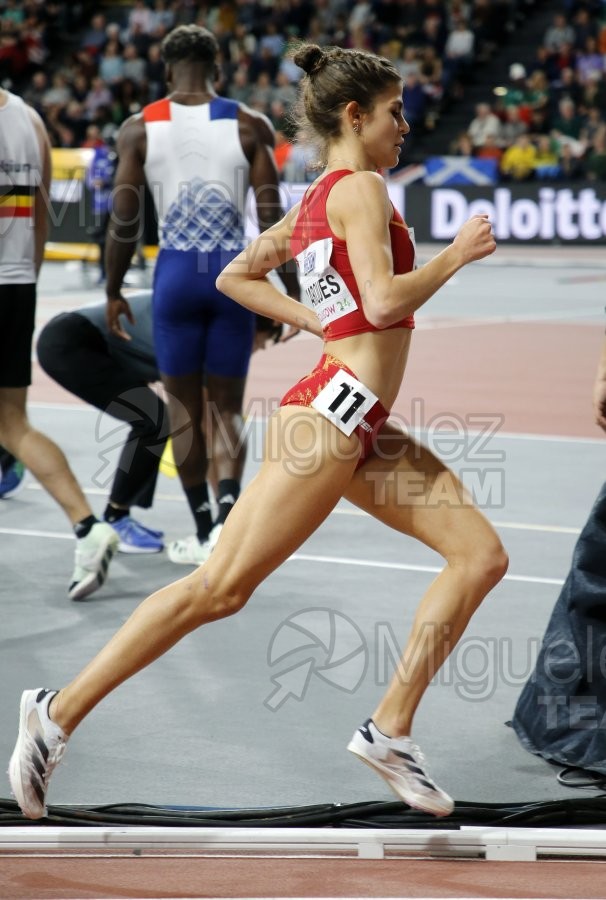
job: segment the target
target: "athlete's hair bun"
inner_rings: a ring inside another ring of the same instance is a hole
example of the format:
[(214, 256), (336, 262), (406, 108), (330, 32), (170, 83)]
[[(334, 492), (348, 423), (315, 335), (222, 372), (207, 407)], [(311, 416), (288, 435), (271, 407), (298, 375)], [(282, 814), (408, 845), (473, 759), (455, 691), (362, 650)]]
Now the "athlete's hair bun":
[(328, 56), (322, 48), (315, 44), (303, 44), (292, 57), (295, 64), (305, 71), (309, 75), (315, 74), (325, 65), (328, 60)]

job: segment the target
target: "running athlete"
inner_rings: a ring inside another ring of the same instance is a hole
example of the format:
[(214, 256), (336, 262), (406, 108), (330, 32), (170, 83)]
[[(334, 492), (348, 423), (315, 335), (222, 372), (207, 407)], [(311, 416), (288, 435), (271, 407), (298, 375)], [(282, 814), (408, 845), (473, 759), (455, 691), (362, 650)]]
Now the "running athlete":
[(48, 225), (46, 204), (49, 196), (50, 178), (50, 147), (47, 133), (38, 114), (13, 93), (0, 89), (0, 444), (32, 473), (68, 516), (77, 537), (75, 567), (68, 589), (68, 596), (74, 600), (82, 599), (98, 589), (105, 580), (109, 563), (118, 545), (118, 538), (112, 528), (95, 517), (60, 448), (45, 435), (32, 427), (27, 416), (27, 389), (31, 382), (31, 357), (36, 305), (36, 284), (43, 258)]
[[(147, 181), (158, 214), (160, 251), (155, 270), (153, 294), (154, 341), (158, 364), (167, 393), (175, 462), (195, 522), (196, 534), (170, 544), (167, 551), (172, 562), (198, 565), (206, 559), (239, 493), (246, 452), (242, 415), (244, 389), (255, 333), (255, 315), (216, 290), (215, 281), (223, 267), (245, 247), (246, 200), (249, 184), (255, 192), (257, 215), (261, 231), (277, 222), (282, 214), (273, 151), (274, 131), (266, 118), (234, 101), (217, 96), (212, 86), (216, 78), (218, 45), (212, 33), (193, 25), (176, 27), (163, 42), (162, 51), (171, 92), (167, 98), (152, 103), (123, 125), (117, 147), (119, 160), (108, 241), (108, 322), (113, 333), (126, 337), (119, 316), (133, 317), (128, 304), (119, 292), (133, 253), (139, 216), (139, 191)], [(209, 446), (218, 480), (218, 518), (213, 523), (207, 480), (206, 440), (203, 430), (203, 385), (206, 385), (210, 414)], [(285, 277), (290, 291), (297, 290), (296, 276)]]
[[(258, 238), (226, 268), (218, 280), (219, 287), (247, 308), (324, 337), (324, 354), (315, 371), (292, 389), (268, 424), (267, 452), (260, 471), (238, 500), (208, 561), (198, 571), (150, 596), (83, 672), (61, 691), (32, 690), (22, 694), (19, 738), (10, 765), (11, 784), (23, 812), (32, 818), (44, 815), (47, 781), (70, 735), (87, 713), (116, 686), (161, 655), (191, 630), (239, 611), (264, 579), (302, 544), (344, 497), (398, 531), (416, 538), (443, 555), (445, 566), (421, 599), (402, 657), (382, 700), (349, 742), (349, 749), (380, 774), (403, 802), (439, 816), (451, 813), (454, 801), (428, 775), (423, 756), (411, 736), (414, 713), (428, 685), (486, 594), (504, 576), (508, 558), (494, 529), (472, 503), (459, 480), (437, 458), (389, 422), (387, 416), (402, 383), (412, 333), (413, 315), (460, 267), (491, 254), (496, 246), (487, 219), (477, 215), (464, 224), (450, 246), (416, 270), (410, 232), (391, 204), (379, 169), (396, 166), (408, 126), (403, 116), (402, 83), (398, 70), (387, 60), (362, 51), (303, 45), (293, 59), (307, 73), (303, 80), (304, 114), (325, 145), (326, 168), (296, 209)], [(310, 306), (281, 295), (266, 277), (270, 270), (296, 256)], [(437, 504), (429, 499), (435, 490), (451, 502)], [(38, 747), (49, 757), (42, 764)]]

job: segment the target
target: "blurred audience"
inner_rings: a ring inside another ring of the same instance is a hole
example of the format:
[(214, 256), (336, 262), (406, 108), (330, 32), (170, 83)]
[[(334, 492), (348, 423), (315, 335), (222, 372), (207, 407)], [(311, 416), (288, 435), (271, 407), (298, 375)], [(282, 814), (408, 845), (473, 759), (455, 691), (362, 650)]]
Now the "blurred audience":
[(476, 116), (471, 122), (468, 131), (474, 150), (483, 147), (489, 137), (496, 141), (500, 141), (501, 133), (501, 122), (498, 117), (492, 112), (489, 103), (481, 103), (476, 106)]
[[(287, 141), (294, 129), (284, 124), (296, 94), (296, 85), (302, 73), (285, 54), (291, 41), (302, 39), (352, 48), (359, 47), (384, 54), (400, 69), (408, 87), (407, 110), (418, 135), (433, 128), (445, 107), (464, 94), (466, 84), (472, 79), (476, 57), (488, 58), (504, 37), (514, 12), (523, 0), (498, 0), (499, 15), (495, 15), (491, 0), (329, 0), (207, 0), (135, 0), (90, 13), (90, 5), (51, 1), (44, 7), (40, 0), (0, 0), (0, 80), (7, 80), (38, 109), (48, 125), (53, 145), (61, 147), (81, 146), (89, 126), (120, 125), (124, 119), (164, 93), (166, 87), (159, 46), (166, 33), (176, 25), (194, 21), (213, 30), (221, 48), (219, 91), (247, 103), (268, 116)], [(290, 157), (281, 150), (281, 161), (286, 165)]]
[(514, 141), (504, 152), (500, 164), (500, 171), (505, 179), (519, 182), (528, 180), (534, 176), (537, 155), (537, 151), (529, 136), (526, 132), (521, 132)]
[[(515, 62), (509, 67), (509, 84), (495, 86), (492, 102), (479, 103), (466, 132), (467, 142), (459, 135), (453, 152), (478, 158), (501, 154), (500, 176), (504, 181), (551, 180), (577, 180), (583, 178), (599, 181), (606, 181), (606, 23), (599, 24), (598, 7), (567, 3), (564, 11), (556, 13), (533, 60), (526, 64)], [(465, 146), (472, 148), (466, 155)]]
[[(464, 96), (468, 85), (477, 79), (477, 64), (490, 60), (508, 41), (533, 0), (274, 0), (136, 0), (91, 13), (89, 4), (70, 4), (65, 0), (0, 0), (0, 80), (21, 94), (44, 118), (54, 147), (90, 146), (91, 134), (115, 129), (129, 116), (166, 92), (160, 42), (174, 26), (194, 21), (213, 30), (221, 48), (219, 91), (268, 115), (280, 136), (275, 155), (284, 177), (313, 178), (313, 151), (289, 145), (296, 126), (288, 117), (296, 96), (296, 85), (302, 74), (287, 55), (290, 42), (302, 39), (373, 50), (389, 58), (399, 68), (406, 85), (405, 110), (416, 137), (432, 131), (444, 110)], [(496, 86), (492, 101), (479, 103), (465, 136), (459, 135), (452, 148), (454, 153), (499, 160), (503, 178), (604, 178), (604, 112), (606, 108), (606, 21), (600, 24), (597, 3), (569, 2), (553, 18), (533, 59), (511, 62), (507, 84)]]

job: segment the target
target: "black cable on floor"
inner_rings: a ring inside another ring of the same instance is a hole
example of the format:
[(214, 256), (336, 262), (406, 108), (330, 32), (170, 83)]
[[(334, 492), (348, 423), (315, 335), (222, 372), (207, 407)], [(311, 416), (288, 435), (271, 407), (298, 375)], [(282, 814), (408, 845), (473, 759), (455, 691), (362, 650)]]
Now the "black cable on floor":
[(529, 803), (491, 804), (458, 801), (452, 814), (443, 819), (412, 809), (400, 802), (365, 802), (353, 804), (322, 804), (298, 807), (223, 809), (194, 807), (190, 808), (127, 803), (98, 806), (48, 806), (48, 818), (33, 822), (23, 817), (15, 801), (0, 799), (0, 826), (33, 825), (55, 825), (79, 827), (109, 825), (179, 827), (234, 827), (277, 828), (302, 827), (404, 829), (456, 829), (463, 826), (540, 827), (606, 827), (606, 796), (599, 796)]

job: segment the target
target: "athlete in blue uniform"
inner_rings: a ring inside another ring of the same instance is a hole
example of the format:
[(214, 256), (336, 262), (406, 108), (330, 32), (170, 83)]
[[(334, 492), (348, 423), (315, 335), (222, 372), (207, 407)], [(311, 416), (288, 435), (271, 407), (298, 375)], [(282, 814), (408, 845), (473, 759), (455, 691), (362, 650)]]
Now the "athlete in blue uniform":
[(91, 196), (91, 206), (92, 222), (89, 229), (90, 236), (99, 249), (99, 283), (104, 283), (106, 278), (105, 261), (105, 240), (111, 205), (111, 196), (116, 163), (116, 153), (111, 145), (104, 143), (94, 149), (94, 154), (86, 174), (86, 184)]
[[(274, 131), (265, 117), (233, 101), (218, 97), (213, 89), (218, 45), (212, 33), (197, 26), (181, 26), (170, 33), (163, 44), (167, 81), (173, 89), (167, 98), (154, 102), (126, 122), (120, 132), (112, 218), (107, 240), (108, 318), (112, 332), (125, 337), (119, 316), (131, 317), (131, 309), (119, 291), (137, 239), (141, 195), (146, 181), (158, 214), (160, 252), (155, 271), (153, 304), (155, 353), (167, 393), (176, 466), (196, 524), (196, 534), (168, 545), (169, 558), (174, 562), (198, 565), (209, 556), (227, 515), (238, 497), (246, 450), (242, 424), (243, 395), (255, 330), (255, 316), (216, 290), (215, 281), (221, 270), (246, 246), (245, 219), (248, 188), (254, 189), (259, 226), (262, 231), (280, 219), (279, 179), (273, 155)], [(218, 481), (218, 517), (213, 522), (206, 478), (207, 464), (206, 443), (203, 431), (203, 383), (207, 389), (210, 427), (209, 444)], [(295, 274), (285, 279), (290, 292), (299, 290)]]

